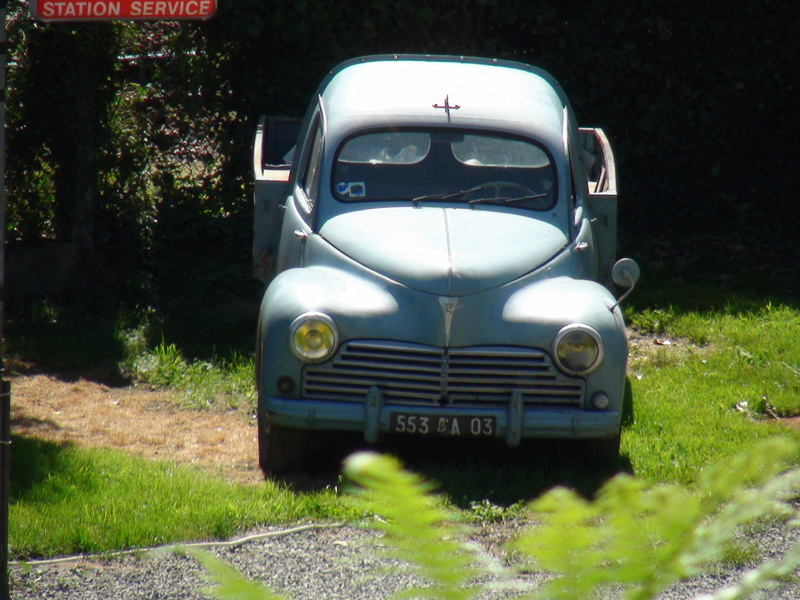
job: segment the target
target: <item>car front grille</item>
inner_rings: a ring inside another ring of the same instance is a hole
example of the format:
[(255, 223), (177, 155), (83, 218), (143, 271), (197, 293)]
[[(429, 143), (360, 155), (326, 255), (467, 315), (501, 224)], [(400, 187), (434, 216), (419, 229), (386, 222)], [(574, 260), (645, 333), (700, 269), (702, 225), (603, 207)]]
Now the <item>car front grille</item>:
[(333, 359), (323, 364), (306, 366), (303, 372), (301, 397), (346, 402), (362, 402), (372, 386), (379, 388), (386, 404), (466, 406), (483, 406), (509, 402), (513, 393), (519, 390), (526, 405), (561, 406), (580, 406), (584, 395), (584, 381), (566, 376), (555, 370), (548, 355), (539, 349), (489, 346), (445, 349), (419, 345), (380, 341), (352, 341), (343, 345)]

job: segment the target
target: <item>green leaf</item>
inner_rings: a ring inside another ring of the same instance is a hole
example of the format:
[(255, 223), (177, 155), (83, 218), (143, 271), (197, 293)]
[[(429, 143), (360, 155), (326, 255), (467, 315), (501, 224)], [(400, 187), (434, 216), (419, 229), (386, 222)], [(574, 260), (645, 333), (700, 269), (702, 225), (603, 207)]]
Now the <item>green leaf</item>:
[(542, 594), (545, 598), (576, 599), (585, 598), (603, 588), (622, 585), (631, 599), (649, 599), (671, 584), (697, 574), (712, 562), (721, 560), (742, 525), (764, 518), (784, 518), (794, 513), (787, 501), (795, 496), (800, 485), (800, 471), (783, 472), (797, 451), (791, 443), (781, 439), (766, 441), (733, 461), (705, 470), (694, 490), (675, 485), (648, 486), (627, 475), (618, 476), (605, 485), (592, 504), (568, 490), (555, 489), (530, 505), (543, 525), (529, 530), (512, 546), (531, 558), (537, 567), (559, 574), (543, 587)]
[(220, 600), (282, 600), (281, 596), (276, 595), (263, 585), (245, 578), (236, 569), (212, 554), (203, 550), (187, 548), (182, 550), (194, 557), (208, 571), (208, 576), (217, 587), (206, 591)]
[(361, 504), (370, 512), (380, 517), (372, 527), (384, 532), (384, 540), (393, 550), (394, 556), (411, 564), (432, 585), (421, 590), (409, 590), (408, 594), (422, 593), (426, 598), (463, 599), (474, 597), (477, 591), (467, 584), (475, 577), (474, 558), (463, 543), (460, 530), (453, 525), (453, 516), (443, 509), (441, 500), (432, 493), (432, 486), (414, 474), (403, 470), (398, 460), (392, 457), (365, 452), (356, 454), (347, 459), (344, 466), (345, 475), (362, 487), (355, 492)]

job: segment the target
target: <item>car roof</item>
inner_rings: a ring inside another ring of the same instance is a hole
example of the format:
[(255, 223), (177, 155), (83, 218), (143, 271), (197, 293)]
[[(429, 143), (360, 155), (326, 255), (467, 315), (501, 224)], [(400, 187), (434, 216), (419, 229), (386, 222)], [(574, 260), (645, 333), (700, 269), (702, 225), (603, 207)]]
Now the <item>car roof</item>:
[(395, 127), (423, 125), (473, 129), (478, 128), (505, 131), (524, 135), (542, 141), (556, 154), (562, 149), (565, 113), (570, 111), (569, 102), (555, 79), (543, 70), (521, 63), (488, 59), (442, 56), (391, 55), (362, 57), (343, 63), (331, 71), (317, 91), (325, 115), (328, 140), (336, 144), (356, 131), (390, 126)]

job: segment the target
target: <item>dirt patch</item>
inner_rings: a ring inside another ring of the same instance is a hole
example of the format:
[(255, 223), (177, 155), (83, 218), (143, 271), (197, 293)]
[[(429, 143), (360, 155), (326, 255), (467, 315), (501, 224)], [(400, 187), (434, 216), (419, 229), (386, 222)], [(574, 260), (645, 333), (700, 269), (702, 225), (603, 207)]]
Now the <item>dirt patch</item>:
[(632, 330), (628, 330), (627, 335), (629, 350), (629, 357), (632, 363), (638, 360), (647, 360), (661, 352), (685, 352), (689, 347), (697, 347), (687, 339), (662, 335), (638, 333)]
[(136, 387), (112, 387), (86, 380), (64, 381), (52, 376), (38, 374), (12, 376), (12, 434), (22, 436), (30, 436), (61, 443), (74, 443), (88, 446), (120, 448), (145, 457), (168, 461), (174, 464), (190, 464), (218, 473), (232, 480), (255, 483), (263, 480), (257, 461), (257, 432), (254, 418), (247, 411), (211, 412), (180, 410), (175, 407), (169, 392)]

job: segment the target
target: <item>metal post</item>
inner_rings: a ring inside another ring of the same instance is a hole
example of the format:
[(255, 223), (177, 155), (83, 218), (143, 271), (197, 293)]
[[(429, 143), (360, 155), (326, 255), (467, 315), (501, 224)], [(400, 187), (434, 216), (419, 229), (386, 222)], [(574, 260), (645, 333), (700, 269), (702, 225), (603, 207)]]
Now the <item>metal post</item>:
[(8, 564), (8, 501), (10, 481), (10, 447), (11, 443), (10, 428), (10, 382), (3, 379), (0, 383), (0, 571), (0, 600), (10, 600)]
[(10, 600), (8, 564), (8, 501), (10, 481), (10, 382), (5, 381), (4, 344), (4, 286), (5, 212), (5, 132), (6, 110), (6, 22), (7, 0), (0, 0), (0, 600)]

